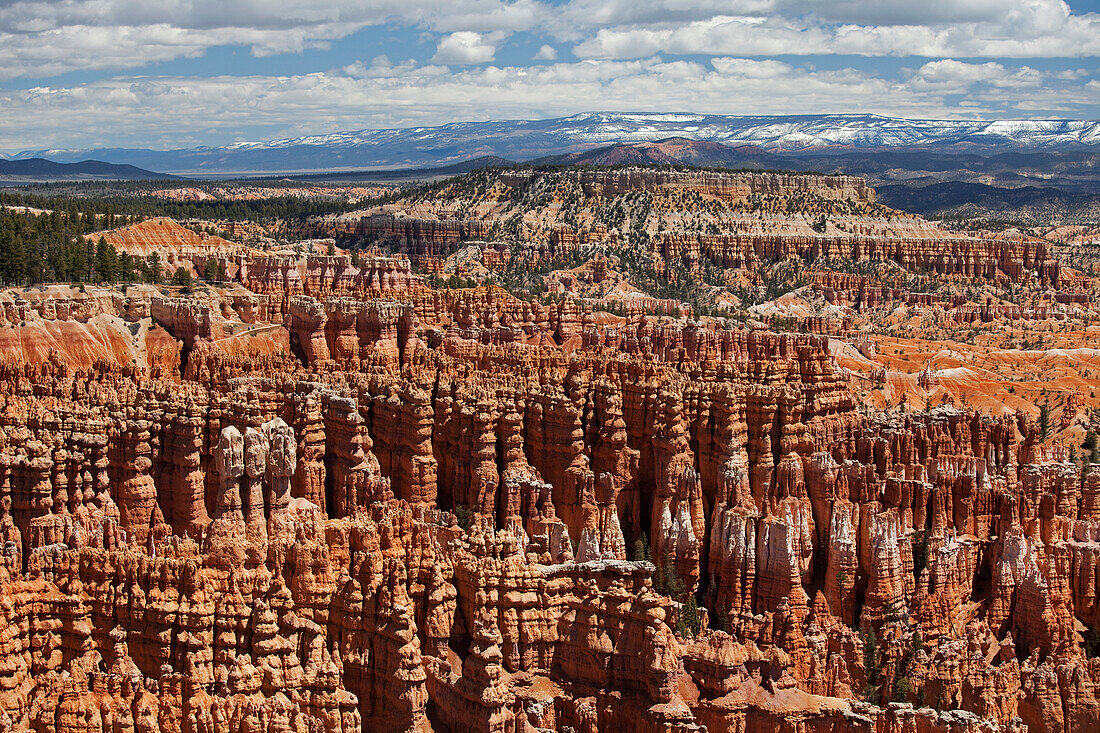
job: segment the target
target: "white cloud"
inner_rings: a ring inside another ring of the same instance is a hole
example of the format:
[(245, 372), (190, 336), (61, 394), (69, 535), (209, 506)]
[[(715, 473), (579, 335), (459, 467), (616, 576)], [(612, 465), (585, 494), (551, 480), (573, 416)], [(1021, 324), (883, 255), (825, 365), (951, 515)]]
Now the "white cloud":
[(495, 34), (485, 35), (469, 31), (457, 31), (442, 38), (439, 43), (435, 54), (432, 60), (437, 63), (448, 64), (477, 64), (486, 63), (494, 59), (496, 48)]
[(839, 5), (822, 1), (810, 3), (790, 3), (797, 8), (812, 8), (812, 13), (792, 12), (793, 8), (780, 8), (772, 14), (713, 14), (685, 22), (621, 23), (602, 28), (576, 43), (574, 53), (583, 58), (635, 58), (661, 52), (682, 54), (801, 55), (855, 54), (872, 56), (977, 57), (1010, 58), (1051, 57), (1083, 57), (1100, 55), (1100, 14), (1074, 15), (1061, 0), (981, 0), (959, 3), (934, 0), (929, 4), (853, 0)]
[[(808, 3), (789, 2), (784, 4), (790, 8), (807, 7), (818, 17), (835, 22), (881, 25), (914, 25), (947, 23), (996, 22), (1014, 6), (1034, 6), (1038, 4), (1029, 0), (1022, 2), (1010, 0), (927, 0), (917, 3), (907, 0), (819, 0)], [(1049, 7), (1063, 4), (1059, 1), (1042, 3)]]
[(343, 73), (353, 78), (389, 78), (403, 76), (414, 72), (421, 76), (427, 76), (435, 74), (445, 74), (450, 71), (444, 66), (419, 66), (414, 59), (408, 59), (399, 63), (392, 63), (386, 55), (380, 55), (372, 59), (370, 66), (366, 66), (360, 61), (346, 66), (342, 69)]
[(1022, 89), (1042, 84), (1043, 74), (1027, 65), (1013, 71), (996, 62), (979, 63), (966, 63), (951, 58), (925, 63), (910, 79), (910, 87), (920, 90), (937, 90), (944, 93), (952, 91), (960, 93), (974, 85), (980, 83), (1002, 88)]
[[(452, 71), (380, 58), (342, 70), (285, 77), (144, 78), (114, 79), (67, 86), (43, 86), (25, 90), (0, 90), (0, 150), (113, 145), (172, 148), (190, 145), (222, 143), (243, 138), (273, 138), (343, 130), (440, 124), (457, 120), (539, 118), (589, 111), (650, 112), (663, 110), (731, 114), (801, 114), (835, 112), (862, 112), (911, 117), (1011, 117), (1043, 115), (1080, 116), (1082, 107), (1100, 104), (1100, 88), (1094, 80), (1060, 80), (1045, 75), (1037, 85), (1030, 71), (958, 62), (922, 67), (904, 78), (888, 79), (854, 68), (815, 71), (779, 61), (721, 57), (709, 63), (651, 58), (638, 60), (562, 62), (524, 67), (467, 67)], [(960, 107), (959, 95), (975, 106)]]
[(424, 31), (439, 44), (439, 58), (453, 58), (455, 63), (483, 63), (495, 57), (497, 43), (484, 42), (485, 36), (530, 32), (573, 44), (580, 57), (613, 59), (642, 58), (657, 53), (751, 56), (825, 54), (855, 54), (966, 58), (1088, 57), (1100, 55), (1100, 13), (1074, 13), (1063, 0), (811, 0), (574, 0), (559, 5), (546, 0), (327, 0), (59, 0), (0, 0), (0, 80), (21, 77), (43, 78), (74, 70), (138, 68), (156, 62), (200, 55), (212, 47), (243, 43), (258, 57), (321, 47), (372, 26), (392, 25)]
[[(34, 89), (0, 89), (0, 148), (119, 144), (167, 146), (225, 141), (258, 131), (267, 136), (380, 126), (432, 124), (462, 119), (551, 116), (589, 110), (622, 111), (685, 110), (707, 112), (801, 113), (862, 111), (921, 117), (967, 115), (1001, 116), (1034, 111), (1093, 117), (1100, 103), (1095, 56), (1100, 56), (1100, 13), (1075, 13), (1062, 0), (714, 0), (475, 0), (0, 0), (0, 80), (32, 78)], [(419, 33), (425, 47), (367, 61), (340, 60), (341, 68), (286, 76), (152, 78), (138, 74), (68, 86), (41, 80), (72, 71), (137, 69), (173, 59), (199, 57), (215, 46), (244, 45), (259, 57), (325, 46), (374, 25)], [(821, 70), (768, 58), (836, 54), (922, 57), (888, 79), (863, 62), (860, 69)], [(488, 66), (508, 56), (506, 43), (521, 32), (523, 49), (542, 43), (528, 66)], [(1064, 71), (1010, 60), (1042, 57), (1087, 59)], [(556, 60), (563, 43), (583, 60), (567, 63)]]
[(136, 68), (171, 59), (199, 56), (210, 48), (228, 45), (246, 45), (256, 57), (322, 47), (371, 26), (394, 24), (442, 33), (511, 31), (537, 26), (542, 6), (535, 0), (404, 0), (252, 0), (244, 3), (221, 0), (61, 0), (20, 0), (0, 4), (0, 80), (29, 76), (40, 78), (76, 70)]

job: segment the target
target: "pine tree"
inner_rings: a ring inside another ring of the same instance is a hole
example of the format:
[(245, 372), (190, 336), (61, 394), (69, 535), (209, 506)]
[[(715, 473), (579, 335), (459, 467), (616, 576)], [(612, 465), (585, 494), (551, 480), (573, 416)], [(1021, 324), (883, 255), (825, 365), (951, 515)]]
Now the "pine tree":
[(677, 574), (673, 556), (670, 554), (666, 554), (664, 560), (663, 567), (661, 573), (661, 585), (660, 592), (674, 599), (679, 599), (684, 593), (684, 588)]
[(1042, 440), (1047, 440), (1050, 436), (1052, 431), (1051, 414), (1051, 408), (1048, 397), (1047, 402), (1040, 406), (1039, 426)]
[(206, 260), (203, 272), (203, 279), (208, 282), (215, 282), (224, 280), (225, 276), (225, 269), (223, 264), (215, 258), (211, 257)]
[(867, 685), (864, 691), (864, 699), (878, 703), (878, 692), (877, 688), (880, 669), (878, 653), (877, 639), (873, 628), (869, 628), (862, 636), (863, 642), (862, 652), (865, 672), (867, 680)]
[(118, 269), (119, 273), (119, 280), (128, 281), (134, 279), (135, 273), (135, 265), (133, 257), (128, 252), (121, 252), (119, 255)]
[(687, 598), (681, 605), (677, 618), (675, 632), (680, 636), (693, 638), (698, 635), (701, 625), (698, 606), (694, 596), (689, 594)]
[(1100, 441), (1095, 430), (1089, 429), (1085, 436), (1082, 448), (1088, 451), (1089, 459), (1090, 464), (1100, 462)]
[(172, 283), (180, 287), (185, 291), (189, 291), (193, 283), (193, 278), (191, 272), (188, 268), (180, 266), (173, 274), (172, 279)]
[(160, 283), (162, 278), (163, 274), (159, 253), (154, 252), (147, 258), (147, 264), (150, 282), (154, 283)]
[(98, 278), (102, 281), (107, 282), (115, 282), (118, 278), (118, 255), (113, 245), (108, 242), (103, 236), (100, 236), (96, 245), (95, 254), (95, 267)]
[(0, 283), (19, 283), (23, 281), (25, 266), (25, 250), (21, 235), (17, 228), (18, 219), (14, 216), (0, 211)]

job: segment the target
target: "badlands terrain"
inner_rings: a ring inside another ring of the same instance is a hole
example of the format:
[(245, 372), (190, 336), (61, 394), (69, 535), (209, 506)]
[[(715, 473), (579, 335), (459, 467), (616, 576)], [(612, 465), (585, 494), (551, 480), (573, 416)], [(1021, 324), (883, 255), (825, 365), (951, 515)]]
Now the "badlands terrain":
[(0, 731), (427, 731), (963, 733), (1100, 731), (1100, 312), (1094, 258), (1100, 231), (1089, 226), (1020, 228), (980, 220), (943, 225), (885, 206), (861, 177), (720, 171), (671, 166), (489, 168), (417, 187), (160, 182), (148, 190), (60, 189), (0, 199), (0, 513)]

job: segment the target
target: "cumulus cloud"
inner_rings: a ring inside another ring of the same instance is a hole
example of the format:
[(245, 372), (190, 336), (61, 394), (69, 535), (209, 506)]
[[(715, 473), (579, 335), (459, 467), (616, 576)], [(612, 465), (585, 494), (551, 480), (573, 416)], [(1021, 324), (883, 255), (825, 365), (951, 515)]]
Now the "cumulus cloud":
[(1043, 74), (1027, 65), (1013, 71), (998, 62), (976, 63), (968, 63), (949, 58), (926, 63), (910, 78), (910, 86), (917, 90), (938, 90), (942, 92), (953, 91), (962, 93), (976, 84), (986, 84), (996, 87), (1021, 90), (1025, 88), (1037, 86), (1043, 82)]
[[(0, 80), (33, 88), (0, 90), (0, 148), (119, 144), (177, 146), (188, 142), (221, 143), (243, 134), (267, 136), (379, 126), (421, 125), (464, 119), (551, 116), (589, 110), (679, 110), (724, 113), (811, 113), (861, 111), (921, 117), (1043, 115), (1096, 116), (1100, 103), (1095, 57), (1100, 56), (1100, 14), (1075, 12), (1062, 0), (721, 0), (255, 0), (0, 0)], [(358, 33), (366, 41), (402, 33), (422, 41), (370, 60), (338, 59), (335, 69), (303, 67), (294, 75), (149, 78), (141, 69), (160, 62), (201, 56), (214, 47), (243, 45), (260, 58), (328, 46)], [(888, 74), (874, 72), (874, 62), (856, 61), (853, 68), (815, 70), (811, 65), (835, 67), (837, 62), (784, 63), (771, 57), (815, 56), (919, 57)], [(74, 70), (88, 73), (89, 83), (66, 85), (52, 78)], [(1029, 58), (1084, 59), (1070, 64), (1026, 63)], [(571, 49), (580, 62), (557, 60), (562, 47)], [(526, 65), (512, 66), (515, 48), (521, 48)]]
[(372, 60), (369, 66), (361, 62), (356, 62), (343, 67), (343, 73), (353, 78), (372, 78), (376, 79), (400, 77), (414, 73), (420, 76), (438, 75), (448, 73), (448, 69), (444, 66), (421, 66), (413, 59), (408, 59), (398, 63), (394, 63), (385, 55), (379, 55)]
[[(527, 66), (441, 68), (378, 58), (366, 64), (339, 70), (286, 77), (252, 76), (245, 77), (112, 79), (74, 85), (43, 86), (22, 90), (0, 90), (0, 148), (12, 151), (38, 147), (93, 147), (105, 144), (170, 148), (232, 141), (244, 130), (259, 139), (354, 129), (442, 124), (456, 120), (536, 118), (566, 115), (584, 111), (647, 112), (665, 110), (730, 114), (803, 114), (829, 112), (862, 112), (911, 117), (1020, 116), (1025, 109), (1079, 116), (1082, 105), (1100, 104), (1100, 88), (1091, 80), (1059, 80), (1046, 76), (1035, 86), (1029, 73), (958, 62), (911, 71), (911, 79), (889, 79), (855, 68), (816, 70), (775, 60), (720, 57), (707, 62), (652, 58), (621, 61), (597, 60)], [(976, 106), (961, 107), (959, 94)]]
[(497, 47), (485, 41), (486, 35), (526, 32), (573, 44), (576, 54), (584, 58), (617, 59), (642, 58), (657, 53), (749, 56), (831, 54), (1011, 58), (1044, 57), (1087, 57), (1100, 55), (1100, 13), (1075, 13), (1061, 0), (808, 0), (570, 0), (562, 4), (545, 0), (287, 0), (157, 0), (18, 0), (4, 3), (0, 18), (0, 80), (21, 77), (43, 78), (73, 70), (126, 69), (177, 58), (197, 56), (216, 46), (244, 44), (258, 57), (325, 46), (371, 26), (393, 26), (427, 31), (437, 43), (440, 63), (487, 63), (495, 58)]
[(442, 38), (439, 43), (435, 54), (432, 60), (437, 63), (448, 64), (477, 64), (486, 63), (494, 59), (496, 49), (495, 34), (485, 35), (469, 31), (457, 31)]
[(534, 0), (467, 0), (461, 3), (444, 0), (256, 0), (228, 3), (223, 0), (160, 0), (151, 3), (134, 0), (19, 0), (0, 4), (0, 80), (30, 76), (41, 78), (76, 70), (136, 68), (161, 61), (198, 56), (211, 48), (228, 45), (247, 45), (256, 56), (290, 53), (326, 46), (370, 26), (397, 25), (441, 33), (469, 32), (476, 33), (506, 32), (538, 25), (541, 5)]
[[(828, 20), (846, 23), (881, 25), (917, 25), (938, 23), (996, 22), (1002, 18), (1007, 9), (1036, 4), (1009, 0), (928, 0), (918, 3), (907, 0), (817, 0), (809, 3), (809, 7), (816, 16)], [(1065, 4), (1060, 2), (1044, 2), (1047, 8)], [(789, 7), (798, 7), (798, 2), (785, 3)]]
[[(1100, 14), (1072, 15), (1066, 5), (1056, 0), (1009, 0), (998, 14), (979, 12), (958, 16), (983, 18), (967, 22), (953, 22), (951, 13), (933, 14), (921, 23), (832, 22), (816, 14), (802, 15), (737, 16), (715, 15), (689, 22), (648, 25), (619, 25), (603, 28), (576, 44), (573, 52), (584, 58), (636, 58), (660, 52), (681, 54), (804, 55), (846, 54), (871, 56), (978, 57), (1009, 58), (1055, 57), (1083, 57), (1100, 55)], [(854, 19), (860, 14), (849, 10)]]

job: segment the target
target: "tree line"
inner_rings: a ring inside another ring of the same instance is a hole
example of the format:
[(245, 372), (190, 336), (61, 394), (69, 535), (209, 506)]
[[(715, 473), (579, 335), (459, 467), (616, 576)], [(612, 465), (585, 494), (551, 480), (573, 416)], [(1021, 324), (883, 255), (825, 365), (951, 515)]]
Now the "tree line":
[[(31, 285), (46, 282), (160, 282), (165, 274), (160, 255), (156, 253), (144, 258), (119, 251), (101, 235), (97, 240), (83, 236), (97, 228), (95, 218), (80, 211), (54, 211), (37, 215), (0, 208), (0, 283), (7, 285)], [(127, 223), (129, 217), (115, 217), (111, 214), (112, 223)]]
[(287, 196), (250, 200), (173, 201), (136, 193), (116, 192), (104, 192), (72, 184), (49, 184), (35, 187), (33, 191), (12, 191), (0, 192), (0, 205), (30, 207), (40, 209), (79, 211), (91, 216), (104, 217), (114, 216), (113, 212), (124, 211), (140, 218), (163, 216), (179, 220), (194, 219), (205, 219), (239, 221), (261, 221), (297, 219), (311, 216), (345, 212), (368, 204), (364, 202), (353, 204), (342, 200), (295, 196)]

